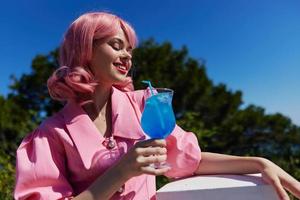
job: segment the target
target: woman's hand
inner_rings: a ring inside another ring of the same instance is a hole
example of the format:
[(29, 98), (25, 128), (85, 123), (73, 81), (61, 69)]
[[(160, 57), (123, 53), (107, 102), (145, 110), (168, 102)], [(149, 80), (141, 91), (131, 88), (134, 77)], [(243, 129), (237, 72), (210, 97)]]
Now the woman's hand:
[(163, 162), (167, 159), (166, 140), (148, 140), (142, 141), (135, 144), (118, 162), (107, 170), (103, 175), (99, 176), (91, 186), (73, 199), (110, 199), (121, 186), (129, 179), (135, 176), (143, 174), (162, 175), (171, 168), (167, 167), (162, 169), (156, 169), (149, 166), (150, 164), (155, 163)]
[(262, 158), (262, 168), (260, 169), (262, 176), (262, 177), (265, 181), (273, 186), (277, 192), (281, 200), (287, 200), (290, 198), (285, 190), (285, 189), (289, 191), (296, 197), (300, 200), (300, 182), (291, 176), (278, 166), (272, 162), (266, 159)]
[(134, 147), (129, 150), (127, 154), (125, 154), (119, 162), (118, 165), (120, 167), (123, 174), (127, 179), (136, 176), (143, 174), (158, 175), (162, 175), (168, 171), (171, 167), (166, 167), (159, 169), (150, 166), (150, 164), (163, 162), (166, 161), (167, 157), (166, 140), (152, 139), (148, 140), (137, 142)]
[(212, 153), (206, 152), (202, 152), (201, 155), (202, 158), (198, 168), (195, 173), (200, 175), (209, 174), (246, 174), (261, 173), (262, 177), (265, 181), (273, 186), (277, 192), (280, 198), (284, 200), (289, 199), (285, 189), (291, 192), (295, 196), (300, 199), (300, 183), (294, 178), (282, 169), (276, 165), (272, 162), (264, 158), (256, 157), (248, 157), (234, 156), (222, 154)]

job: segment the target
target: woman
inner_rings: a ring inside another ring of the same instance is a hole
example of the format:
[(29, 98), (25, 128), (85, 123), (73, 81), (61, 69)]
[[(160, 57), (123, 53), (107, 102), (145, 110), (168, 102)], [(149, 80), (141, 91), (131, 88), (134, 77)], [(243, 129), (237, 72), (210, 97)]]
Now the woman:
[[(49, 78), (48, 83), (49, 92), (52, 98), (67, 102), (64, 108), (55, 115), (44, 121), (39, 127), (23, 140), (17, 151), (17, 177), (14, 195), (15, 199), (102, 199), (155, 199), (155, 175), (165, 175), (172, 178), (189, 176), (195, 174), (226, 174), (262, 173), (264, 179), (275, 187), (281, 199), (289, 199), (284, 188), (290, 191), (296, 196), (300, 198), (300, 183), (277, 166), (264, 158), (252, 157), (241, 157), (201, 152), (194, 134), (183, 131), (178, 125), (166, 140), (146, 140), (139, 123), (145, 100), (149, 95), (149, 91), (134, 91), (131, 80), (127, 75), (131, 67), (132, 51), (136, 45), (136, 34), (129, 24), (115, 15), (102, 13), (88, 13), (81, 16), (70, 25), (60, 49), (60, 68)], [(165, 161), (169, 162), (171, 166), (160, 169), (152, 168), (151, 164)]]

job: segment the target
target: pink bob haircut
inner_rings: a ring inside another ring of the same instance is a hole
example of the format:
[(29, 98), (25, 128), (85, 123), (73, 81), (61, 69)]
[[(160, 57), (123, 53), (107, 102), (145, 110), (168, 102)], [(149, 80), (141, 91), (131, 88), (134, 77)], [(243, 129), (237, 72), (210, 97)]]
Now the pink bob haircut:
[[(51, 97), (56, 100), (62, 101), (75, 100), (81, 103), (91, 100), (89, 98), (94, 91), (97, 84), (98, 84), (96, 79), (89, 68), (89, 64), (91, 60), (93, 51), (93, 47), (96, 40), (104, 41), (118, 32), (121, 27), (129, 43), (133, 48), (136, 47), (137, 42), (137, 38), (134, 30), (129, 23), (123, 20), (117, 16), (106, 12), (94, 12), (92, 13), (87, 13), (82, 15), (71, 24), (64, 36), (59, 53), (59, 63), (61, 67), (58, 68), (47, 81), (48, 90)], [(122, 83), (114, 86), (124, 91), (129, 91), (134, 90), (131, 77), (127, 77), (127, 79)]]

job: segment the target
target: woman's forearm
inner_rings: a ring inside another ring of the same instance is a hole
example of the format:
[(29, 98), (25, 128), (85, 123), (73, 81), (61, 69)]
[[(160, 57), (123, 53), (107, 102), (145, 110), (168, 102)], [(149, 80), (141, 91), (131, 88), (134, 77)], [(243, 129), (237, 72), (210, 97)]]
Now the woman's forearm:
[(90, 187), (86, 190), (74, 198), (74, 200), (99, 200), (99, 199), (103, 200), (107, 200), (111, 198), (122, 186), (128, 179), (122, 172), (122, 171), (118, 165), (114, 165), (116, 166), (112, 167), (105, 172), (102, 176), (98, 177)]
[(198, 174), (240, 174), (255, 173), (259, 173), (263, 167), (263, 158), (255, 157), (247, 157), (233, 156), (221, 154), (205, 152), (201, 152), (201, 161), (198, 168), (195, 173)]
[(122, 158), (111, 167), (102, 175), (96, 179), (92, 185), (86, 190), (74, 198), (74, 200), (107, 200), (111, 198), (130, 178), (142, 175), (142, 174), (155, 175), (162, 175), (167, 172), (169, 168), (161, 168), (156, 169), (149, 166), (154, 163), (166, 161), (167, 155), (166, 144), (166, 140), (160, 140), (156, 139), (154, 140), (145, 140), (137, 142), (127, 153), (122, 156)]

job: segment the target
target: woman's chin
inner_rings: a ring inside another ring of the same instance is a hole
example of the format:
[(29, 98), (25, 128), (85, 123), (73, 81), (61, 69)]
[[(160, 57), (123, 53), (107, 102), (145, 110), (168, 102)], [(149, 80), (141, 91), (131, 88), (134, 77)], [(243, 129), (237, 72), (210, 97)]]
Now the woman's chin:
[(122, 88), (127, 87), (128, 85), (128, 88), (131, 83), (132, 85), (132, 81), (130, 77), (125, 77), (125, 76), (123, 77), (117, 77), (119, 78), (115, 80), (117, 81), (114, 81), (113, 85), (116, 85)]
[(125, 74), (121, 74), (119, 73), (115, 75), (115, 81), (120, 83), (125, 82), (128, 78), (127, 73)]

